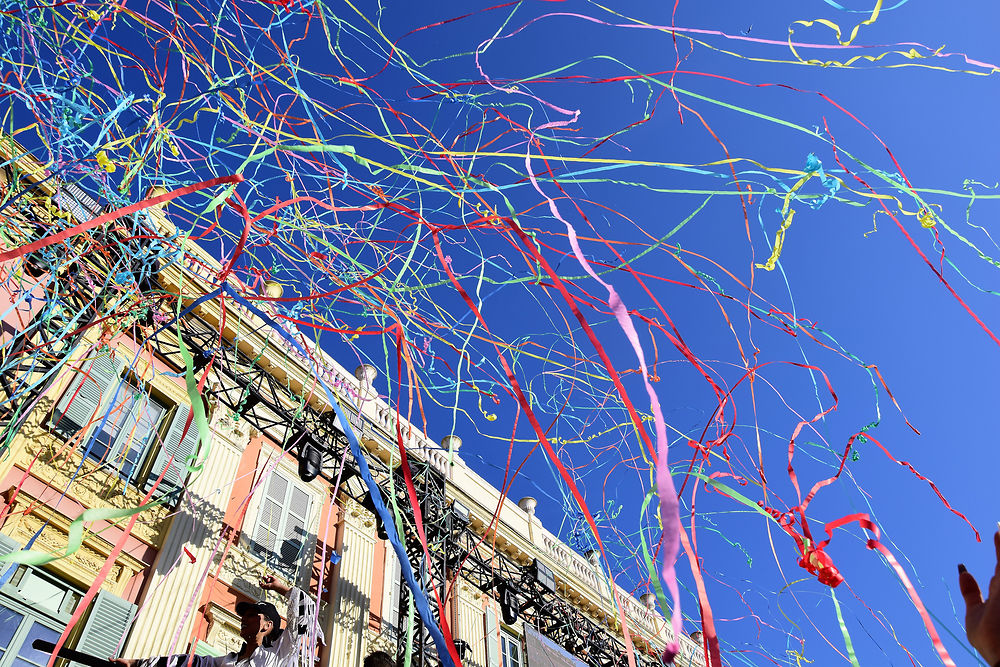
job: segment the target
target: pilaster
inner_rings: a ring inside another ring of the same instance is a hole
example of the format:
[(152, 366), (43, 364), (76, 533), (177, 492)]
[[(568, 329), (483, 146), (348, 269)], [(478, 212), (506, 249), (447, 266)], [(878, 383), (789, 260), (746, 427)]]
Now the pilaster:
[(244, 422), (236, 421), (227, 409), (215, 409), (210, 427), (212, 432), (211, 448), (201, 471), (190, 483), (172, 519), (146, 585), (146, 592), (124, 653), (127, 657), (142, 657), (168, 654), (177, 637), (173, 652), (186, 652), (199, 611), (197, 607), (206, 571), (212, 564), (211, 556), (221, 538), (224, 516), (229, 497), (229, 487), (236, 475), (242, 450), (249, 443), (250, 427)]
[(463, 661), (464, 667), (484, 667), (487, 663), (485, 636), (485, 614), (483, 605), (485, 596), (476, 588), (463, 579), (457, 583), (459, 616), (458, 629), (456, 633), (458, 638), (467, 642), (471, 650)]
[(328, 643), (326, 667), (360, 667), (367, 650), (366, 631), (368, 624), (374, 553), (376, 534), (373, 515), (352, 499), (347, 499), (344, 510), (342, 558), (335, 573), (336, 579), (335, 599), (326, 622), (325, 632)]

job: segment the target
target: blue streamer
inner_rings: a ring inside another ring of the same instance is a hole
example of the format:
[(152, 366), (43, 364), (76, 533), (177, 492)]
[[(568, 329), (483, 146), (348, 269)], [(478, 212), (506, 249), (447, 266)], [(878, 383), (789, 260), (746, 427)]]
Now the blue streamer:
[[(386, 507), (382, 498), (378, 487), (371, 474), (366, 458), (362, 453), (358, 439), (335, 397), (322, 378), (318, 368), (314, 368), (315, 375), (342, 425), (348, 440), (351, 453), (359, 465), (360, 474), (367, 487), (376, 510), (388, 533), (388, 539), (400, 562), (404, 578), (411, 591), (417, 609), (425, 626), (433, 639), (439, 657), (445, 667), (455, 667), (448, 645), (439, 627), (435, 622), (427, 597), (418, 584), (404, 547), (398, 536), (392, 515)], [(227, 284), (221, 288), (221, 292), (259, 317), (305, 358), (311, 359), (310, 355), (279, 325), (270, 317), (239, 295)]]

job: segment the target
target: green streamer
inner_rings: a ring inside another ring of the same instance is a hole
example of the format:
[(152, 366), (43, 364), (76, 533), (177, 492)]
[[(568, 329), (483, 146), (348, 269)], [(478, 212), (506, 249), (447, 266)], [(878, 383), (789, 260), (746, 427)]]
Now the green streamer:
[(839, 603), (836, 597), (834, 588), (830, 588), (831, 598), (832, 598), (840, 628), (844, 638), (849, 659), (853, 667), (860, 667), (859, 663), (857, 659), (853, 644), (844, 620)]

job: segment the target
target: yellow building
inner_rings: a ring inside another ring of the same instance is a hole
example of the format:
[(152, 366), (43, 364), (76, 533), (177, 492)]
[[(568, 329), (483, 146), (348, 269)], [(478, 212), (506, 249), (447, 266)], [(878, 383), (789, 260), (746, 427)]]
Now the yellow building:
[[(188, 242), (181, 253), (175, 231), (163, 210), (149, 210), (54, 247), (64, 263), (55, 276), (47, 272), (51, 262), (34, 254), (0, 264), (0, 283), (11, 306), (4, 314), (1, 426), (5, 445), (0, 461), (0, 553), (31, 549), (65, 556), (40, 565), (0, 565), (0, 667), (47, 659), (29, 647), (34, 638), (54, 641), (72, 624), (67, 645), (97, 655), (145, 656), (190, 650), (217, 655), (240, 647), (234, 603), (263, 596), (255, 582), (269, 571), (318, 595), (327, 645), (319, 655), (323, 667), (359, 667), (364, 656), (376, 648), (411, 657), (414, 665), (439, 664), (436, 650), (418, 616), (410, 617), (409, 589), (401, 583), (402, 563), (388, 541), (361, 472), (366, 466), (391, 510), (407, 559), (462, 652), (464, 666), (522, 667), (540, 656), (573, 655), (585, 665), (627, 664), (622, 617), (641, 664), (654, 665), (671, 632), (648, 595), (642, 603), (611, 583), (598, 562), (573, 552), (538, 521), (533, 498), (511, 501), (464, 464), (457, 436), (424, 434), (378, 397), (379, 377), (369, 365), (350, 372), (318, 349), (293, 345), (264, 319), (273, 313), (265, 299), (243, 304), (208, 298), (175, 322), (173, 315), (219, 287), (213, 281), (221, 266), (206, 250)], [(58, 184), (12, 140), (2, 140), (1, 211), (4, 247), (18, 247), (100, 212), (97, 203), (77, 187)], [(397, 431), (401, 431), (428, 542), (424, 551), (400, 464)], [(324, 390), (324, 382), (360, 441), (364, 464), (356, 459)], [(704, 665), (700, 645), (683, 636), (680, 664)], [(86, 523), (79, 546), (71, 537), (85, 510), (121, 509)], [(300, 460), (312, 457), (321, 473), (306, 483), (300, 475)], [(114, 247), (138, 243), (127, 256), (149, 259), (124, 266)], [(204, 414), (211, 438), (200, 442), (200, 413)], [(200, 388), (192, 393), (185, 384), (189, 376)], [(177, 338), (191, 356), (189, 370)]]

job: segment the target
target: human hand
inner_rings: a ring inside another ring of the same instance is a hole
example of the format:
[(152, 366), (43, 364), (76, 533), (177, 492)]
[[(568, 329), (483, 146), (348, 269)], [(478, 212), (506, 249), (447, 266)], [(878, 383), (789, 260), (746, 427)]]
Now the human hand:
[(286, 585), (273, 575), (266, 575), (260, 579), (259, 586), (265, 590), (272, 590), (286, 597), (290, 591), (290, 587)]
[(964, 565), (959, 565), (959, 584), (961, 593), (966, 605), (966, 630), (969, 641), (977, 650), (990, 666), (1000, 665), (1000, 530), (994, 536), (994, 544), (997, 557), (997, 564), (989, 585), (987, 599), (984, 601), (978, 584), (974, 576), (966, 570)]

